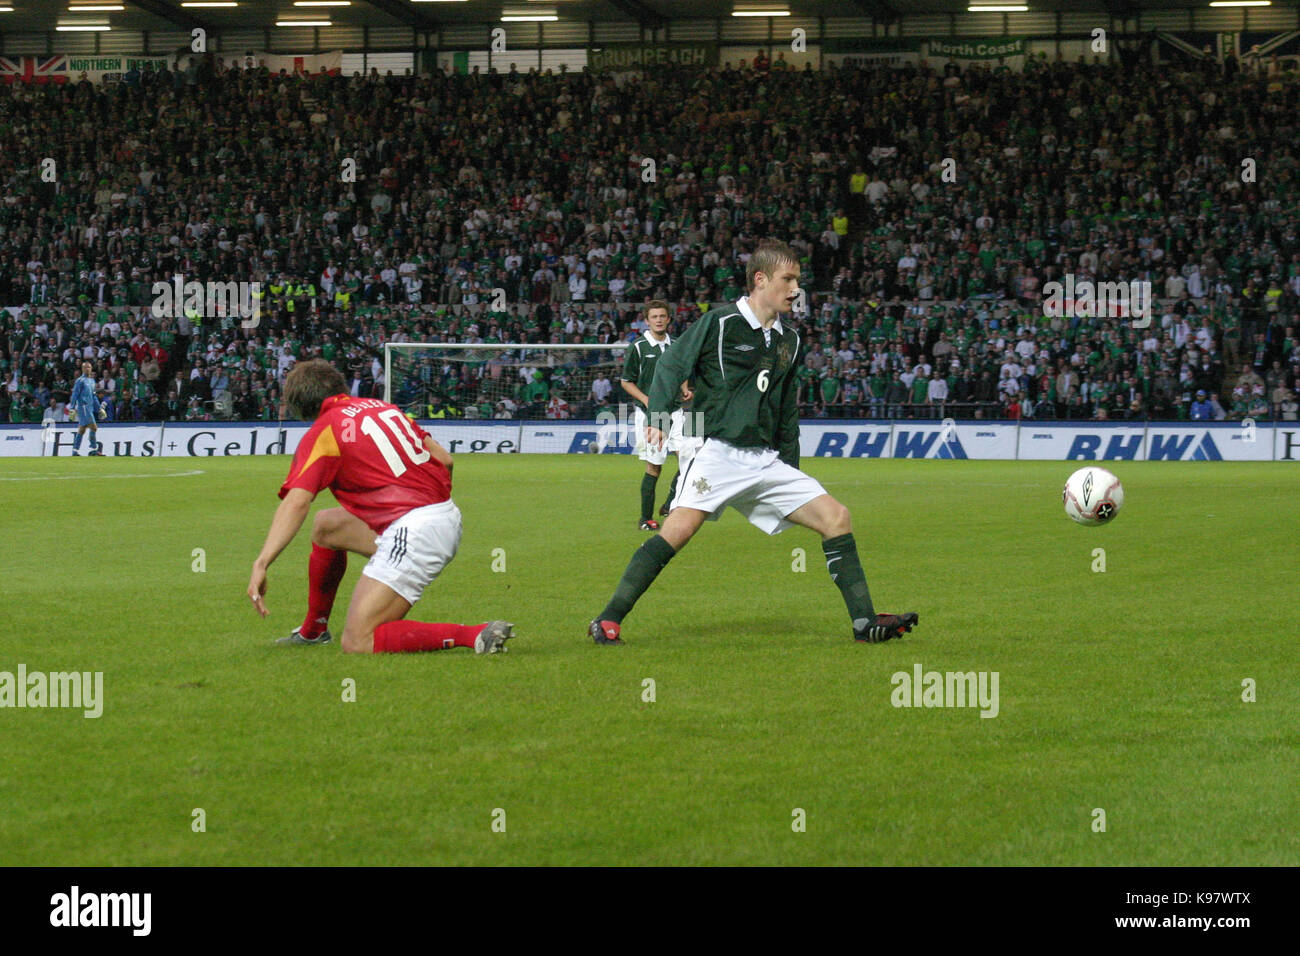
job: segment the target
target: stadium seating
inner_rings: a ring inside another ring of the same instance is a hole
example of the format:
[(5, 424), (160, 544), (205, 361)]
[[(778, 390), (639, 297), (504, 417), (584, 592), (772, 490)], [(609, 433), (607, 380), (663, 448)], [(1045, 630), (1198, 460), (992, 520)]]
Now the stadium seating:
[[(1294, 416), (1300, 288), (1295, 140), (1300, 88), (1291, 76), (1156, 71), (1034, 61), (1024, 73), (917, 69), (740, 74), (722, 69), (666, 69), (624, 80), (598, 74), (301, 77), (207, 67), (191, 84), (180, 74), (146, 74), (133, 84), (0, 87), (0, 129), (23, 148), (0, 151), (5, 197), (0, 213), (0, 420), (33, 421), (65, 399), (79, 359), (90, 355), (104, 368), (100, 390), (116, 420), (278, 417), (280, 381), (295, 359), (321, 355), (341, 365), (359, 394), (373, 393), (382, 341), (615, 342), (637, 335), (638, 303), (666, 298), (680, 323), (744, 291), (744, 257), (757, 239), (777, 235), (801, 250), (810, 310), (798, 318), (808, 350), (800, 393), (809, 417), (1185, 418), (1199, 388), (1216, 397), (1225, 418)], [(1046, 318), (1042, 287), (1065, 275), (1151, 282), (1157, 301), (1145, 332), (1118, 318)], [(252, 329), (230, 315), (154, 319), (154, 283), (185, 279), (260, 283), (262, 314)], [(455, 410), (475, 400), (472, 380), (437, 398)], [(1258, 182), (1242, 182), (1241, 158), (1268, 157)], [(932, 401), (925, 380), (938, 372), (949, 398)], [(1244, 363), (1268, 383), (1237, 390)], [(47, 182), (36, 155), (54, 160), (55, 181)]]

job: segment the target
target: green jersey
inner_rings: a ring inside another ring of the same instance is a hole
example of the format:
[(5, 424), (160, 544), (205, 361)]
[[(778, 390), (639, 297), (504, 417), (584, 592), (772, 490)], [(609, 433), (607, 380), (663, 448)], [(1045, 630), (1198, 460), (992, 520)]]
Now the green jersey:
[(928, 397), (928, 380), (919, 375), (913, 380), (911, 391), (911, 399), (914, 404), (921, 404), (926, 402)]
[[(621, 379), (636, 386), (640, 390), (648, 396), (659, 361), (665, 354), (672, 340), (667, 334), (662, 340), (658, 340), (647, 330), (629, 347)], [(636, 405), (645, 412), (644, 404), (637, 400)], [(673, 407), (675, 409), (681, 402), (677, 402)]]
[(745, 298), (707, 313), (686, 330), (660, 360), (648, 395), (651, 420), (670, 414), (683, 381), (691, 381), (694, 392), (693, 412), (701, 417), (704, 438), (722, 441), (739, 448), (767, 448), (776, 450), (781, 460), (797, 468), (799, 459), (798, 377), (801, 343), (797, 330), (783, 326), (778, 320), (765, 332)]

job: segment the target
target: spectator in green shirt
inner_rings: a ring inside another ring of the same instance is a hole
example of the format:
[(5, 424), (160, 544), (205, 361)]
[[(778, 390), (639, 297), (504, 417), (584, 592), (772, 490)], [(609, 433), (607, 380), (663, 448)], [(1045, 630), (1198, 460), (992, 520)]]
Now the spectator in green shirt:
[(832, 414), (831, 410), (839, 405), (841, 397), (841, 383), (834, 373), (828, 367), (825, 375), (822, 379), (820, 385), (821, 400), (819, 410), (822, 415)]

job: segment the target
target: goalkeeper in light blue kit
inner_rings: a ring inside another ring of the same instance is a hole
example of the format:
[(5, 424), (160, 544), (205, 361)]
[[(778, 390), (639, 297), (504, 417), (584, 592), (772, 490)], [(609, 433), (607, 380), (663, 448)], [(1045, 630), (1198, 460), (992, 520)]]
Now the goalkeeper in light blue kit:
[(97, 421), (104, 417), (105, 412), (96, 394), (96, 386), (92, 364), (85, 360), (82, 364), (82, 374), (74, 384), (69, 402), (77, 417), (79, 428), (73, 444), (73, 456), (79, 456), (83, 436), (88, 428), (91, 432), (89, 455), (103, 455), (102, 445), (97, 438)]

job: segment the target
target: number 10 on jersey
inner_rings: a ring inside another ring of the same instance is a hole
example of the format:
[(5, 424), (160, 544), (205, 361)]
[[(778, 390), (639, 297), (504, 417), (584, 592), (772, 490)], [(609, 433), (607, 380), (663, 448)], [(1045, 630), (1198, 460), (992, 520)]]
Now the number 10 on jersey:
[[(371, 439), (394, 475), (399, 477), (411, 466), (423, 464), (431, 458), (430, 453), (416, 434), (409, 421), (399, 409), (387, 408), (373, 416), (367, 415), (361, 418), (360, 430)], [(400, 451), (389, 438), (389, 433), (397, 441)], [(385, 427), (380, 428), (380, 420)]]

